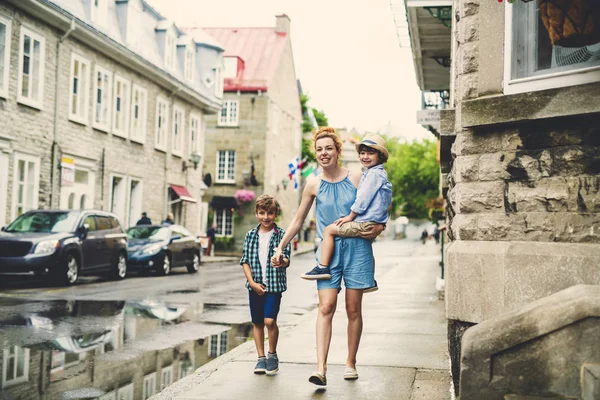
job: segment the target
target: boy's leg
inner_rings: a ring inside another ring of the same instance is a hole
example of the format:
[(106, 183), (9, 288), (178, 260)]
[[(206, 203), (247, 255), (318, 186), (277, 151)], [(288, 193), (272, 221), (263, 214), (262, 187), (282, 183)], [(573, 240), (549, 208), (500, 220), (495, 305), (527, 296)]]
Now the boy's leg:
[(324, 229), (323, 239), (321, 245), (321, 254), (319, 264), (312, 270), (300, 276), (304, 279), (311, 280), (331, 279), (331, 275), (329, 267), (335, 248), (335, 238), (338, 234), (338, 228), (335, 224), (331, 224)]
[(276, 321), (280, 308), (282, 293), (268, 293), (265, 295), (266, 299), (264, 309), (264, 324), (267, 328), (269, 340), (269, 351), (267, 361), (267, 366), (266, 371), (267, 375), (271, 375), (276, 374), (279, 370), (279, 362), (276, 350), (279, 336), (279, 329)]
[(262, 374), (266, 373), (266, 361), (264, 345), (265, 338), (264, 335), (264, 307), (266, 295), (260, 296), (253, 291), (249, 291), (249, 301), (251, 317), (253, 324), (253, 335), (258, 356), (258, 361), (254, 369), (254, 373), (258, 374)]

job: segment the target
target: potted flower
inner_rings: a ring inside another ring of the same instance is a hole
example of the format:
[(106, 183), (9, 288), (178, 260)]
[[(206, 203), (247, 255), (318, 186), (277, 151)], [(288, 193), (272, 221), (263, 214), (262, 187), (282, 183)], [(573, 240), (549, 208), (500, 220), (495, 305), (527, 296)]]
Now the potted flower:
[(239, 204), (241, 205), (249, 203), (254, 200), (256, 196), (255, 192), (251, 190), (242, 189), (235, 191), (234, 197), (238, 203)]
[[(543, 24), (548, 32), (552, 45), (564, 47), (581, 47), (595, 44), (600, 42), (600, 1), (596, 0), (537, 0), (537, 2)], [(519, 0), (506, 0), (511, 4)], [(520, 0), (524, 2), (528, 2), (533, 0)]]

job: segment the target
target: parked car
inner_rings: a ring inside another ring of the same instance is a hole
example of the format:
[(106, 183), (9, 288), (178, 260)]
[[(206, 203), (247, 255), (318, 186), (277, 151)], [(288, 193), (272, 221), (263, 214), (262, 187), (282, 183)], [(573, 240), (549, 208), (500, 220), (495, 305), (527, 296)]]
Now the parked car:
[(0, 274), (8, 274), (32, 272), (38, 275), (49, 274), (55, 283), (69, 285), (75, 284), (80, 275), (108, 274), (115, 279), (124, 279), (127, 273), (127, 238), (115, 215), (107, 212), (91, 210), (36, 210), (23, 213), (9, 225), (0, 230)]
[(179, 225), (140, 225), (127, 229), (128, 243), (128, 252), (129, 268), (144, 271), (154, 270), (161, 275), (168, 275), (176, 267), (187, 267), (188, 272), (193, 273), (199, 271), (201, 247), (196, 237), (184, 227)]

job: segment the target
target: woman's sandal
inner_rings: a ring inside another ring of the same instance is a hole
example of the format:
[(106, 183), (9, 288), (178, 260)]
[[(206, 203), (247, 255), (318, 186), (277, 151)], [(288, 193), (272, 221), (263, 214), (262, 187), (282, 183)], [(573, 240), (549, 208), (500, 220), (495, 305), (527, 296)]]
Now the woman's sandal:
[(309, 382), (319, 386), (326, 386), (327, 384), (327, 380), (325, 375), (319, 372), (314, 372), (309, 378)]

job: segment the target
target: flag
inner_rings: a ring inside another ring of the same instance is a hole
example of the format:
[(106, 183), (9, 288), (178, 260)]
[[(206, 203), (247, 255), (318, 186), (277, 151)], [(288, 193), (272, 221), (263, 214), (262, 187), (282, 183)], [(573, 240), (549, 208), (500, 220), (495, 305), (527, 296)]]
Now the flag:
[(302, 172), (302, 176), (306, 178), (307, 177), (314, 173), (314, 167), (311, 165), (307, 166)]

